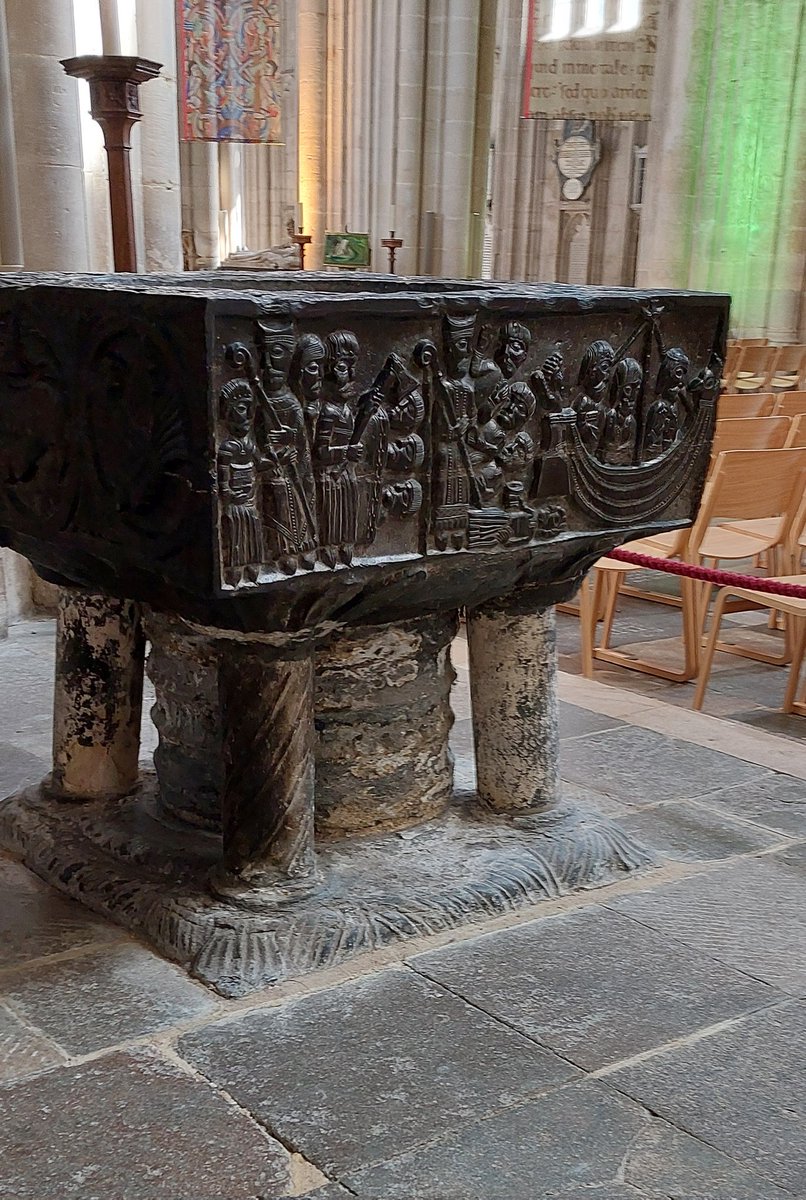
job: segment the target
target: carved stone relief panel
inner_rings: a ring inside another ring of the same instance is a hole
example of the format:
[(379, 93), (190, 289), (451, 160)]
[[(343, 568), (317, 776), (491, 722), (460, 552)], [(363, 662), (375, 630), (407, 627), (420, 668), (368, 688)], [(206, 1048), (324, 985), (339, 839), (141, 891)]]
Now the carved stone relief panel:
[(551, 338), (538, 319), (493, 319), (482, 311), (445, 313), (428, 336), (413, 339), (410, 331), (392, 343), (361, 319), (350, 328), (305, 328), (284, 316), (223, 324), (218, 380), (217, 469), (223, 583), (230, 587), (268, 582), (272, 578), (433, 553), (488, 552), (536, 543), (595, 522), (622, 526), (659, 513), (678, 496), (711, 432), (719, 373), (719, 329), (711, 329), (708, 347), (696, 347), (703, 367), (693, 375), (690, 354), (664, 340), (662, 307), (652, 305), (602, 325), (601, 337), (590, 320)]

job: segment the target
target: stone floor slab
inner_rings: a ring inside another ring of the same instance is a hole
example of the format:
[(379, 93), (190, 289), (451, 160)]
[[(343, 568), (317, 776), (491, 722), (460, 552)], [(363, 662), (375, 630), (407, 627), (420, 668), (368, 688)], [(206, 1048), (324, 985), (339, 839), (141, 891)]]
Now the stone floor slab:
[(791, 1194), (712, 1147), (660, 1120), (655, 1120), (643, 1131), (625, 1156), (623, 1168), (624, 1178), (640, 1190), (640, 1194), (659, 1200), (791, 1200)]
[(771, 829), (793, 836), (806, 836), (806, 781), (789, 776), (770, 773), (756, 780), (709, 794), (706, 802), (709, 807), (722, 810)]
[(604, 715), (564, 701), (559, 702), (559, 730), (561, 738), (577, 737), (622, 727), (625, 723), (616, 718)]
[(764, 770), (737, 758), (639, 727), (626, 727), (564, 742), (561, 748), (561, 771), (563, 778), (611, 795), (620, 801), (639, 806), (655, 802), (659, 799), (690, 799), (727, 786), (748, 782), (765, 774)]
[(803, 1195), (806, 1182), (806, 1094), (802, 1085), (806, 1074), (806, 1002), (791, 1002), (747, 1018), (695, 1043), (678, 1047), (609, 1075), (607, 1082), (650, 1107), (654, 1112), (799, 1197)]
[(46, 758), (39, 756), (8, 742), (0, 741), (0, 800), (22, 788), (41, 781), (48, 773), (50, 765)]
[(96, 917), (80, 905), (64, 899), (21, 865), (0, 855), (0, 968), (5, 968), (88, 944), (117, 941), (124, 936), (120, 929)]
[(214, 1011), (215, 1004), (210, 995), (181, 970), (134, 943), (113, 946), (65, 960), (45, 964), (0, 978), (0, 995), (11, 1008), (73, 1055), (85, 1054), (176, 1025), (182, 1021)]
[(0, 1005), (0, 1083), (25, 1077), (39, 1072), (64, 1061), (64, 1056), (50, 1041), (40, 1035), (34, 1033), (4, 1007)]
[(344, 1182), (363, 1200), (642, 1200), (787, 1200), (788, 1193), (711, 1148), (657, 1120), (638, 1105), (620, 1103), (616, 1093), (601, 1083), (588, 1082), (574, 1085), (471, 1126), (391, 1162), (348, 1175)]
[(627, 915), (657, 931), (663, 938), (672, 938), (798, 997), (806, 992), (806, 878), (775, 855), (745, 861), (648, 890), (603, 901), (606, 906)]
[(156, 1056), (142, 1052), (112, 1055), (72, 1068), (62, 1068), (25, 1082), (0, 1089), (0, 1166), (5, 1196), (20, 1200), (208, 1200), (269, 1200), (289, 1194), (288, 1153), (250, 1119), (204, 1083)]
[(304, 1200), (349, 1200), (354, 1194), (337, 1184), (331, 1184), (311, 1192), (305, 1193)]
[(178, 1052), (213, 1082), (220, 1085), (286, 1143), (294, 1146), (330, 1176), (381, 1160), (578, 1075), (574, 1067), (408, 970), (392, 970), (284, 1005), (207, 1027), (181, 1038)]
[(466, 1125), (449, 1136), (382, 1165), (343, 1176), (345, 1184), (363, 1200), (534, 1200), (553, 1200), (575, 1187), (591, 1188), (616, 1183), (624, 1152), (650, 1118), (642, 1109), (600, 1085), (587, 1083), (560, 1089), (539, 1100), (511, 1108), (484, 1121)]
[(411, 966), (496, 1017), (590, 1071), (637, 1054), (722, 1020), (770, 1004), (781, 995), (777, 991), (635, 923), (599, 907), (548, 918), (412, 957)]
[(737, 821), (698, 802), (677, 801), (653, 806), (619, 817), (619, 824), (627, 831), (664, 856), (675, 861), (688, 862), (722, 860), (759, 851), (780, 843), (783, 839), (781, 834)]

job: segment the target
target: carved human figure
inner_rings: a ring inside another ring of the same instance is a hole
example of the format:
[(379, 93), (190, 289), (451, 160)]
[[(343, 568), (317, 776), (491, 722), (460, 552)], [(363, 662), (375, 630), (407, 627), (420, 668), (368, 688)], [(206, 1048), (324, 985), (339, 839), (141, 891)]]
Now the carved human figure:
[(425, 413), (425, 403), (418, 382), (406, 369), (402, 361), (395, 355), (391, 355), (392, 369), (389, 382), (387, 405), (392, 439), (387, 452), (387, 466), (392, 470), (401, 472), (414, 470), (422, 465), (424, 458), (424, 444), (419, 432)]
[(371, 389), (359, 399), (353, 441), (360, 441), (363, 453), (356, 466), (358, 490), (357, 544), (369, 544), (374, 539), (381, 512), (383, 474), (385, 469), (401, 472), (414, 470), (422, 464), (424, 456), (423, 441), (416, 432), (424, 416), (425, 406), (415, 378), (411, 376), (398, 356), (392, 353), (387, 358)]
[(530, 330), (520, 322), (510, 321), (503, 326), (495, 356), (495, 360), (506, 380), (510, 380), (525, 361), (532, 338)]
[(656, 398), (648, 408), (645, 423), (643, 453), (645, 458), (653, 458), (671, 448), (679, 438), (684, 418), (691, 410), (691, 402), (686, 388), (690, 363), (687, 355), (680, 348), (670, 348), (663, 353), (656, 382)]
[(564, 371), (564, 360), (561, 352), (555, 351), (548, 355), (540, 368), (532, 373), (529, 380), (530, 386), (542, 408), (549, 413), (563, 411), (567, 406)]
[(443, 330), (445, 374), (440, 376), (435, 414), (435, 481), (434, 530), (435, 544), (438, 549), (445, 549), (450, 545), (459, 550), (467, 544), (467, 516), (470, 503), (479, 501), (467, 447), (467, 434), (476, 417), (474, 382), (470, 374), (475, 316), (445, 316)]
[(601, 446), (607, 413), (607, 395), (616, 356), (612, 345), (604, 340), (597, 340), (588, 347), (581, 361), (578, 379), (579, 394), (574, 402), (573, 407), (577, 415), (577, 424), (582, 442), (591, 454), (597, 454)]
[(313, 453), (319, 520), (319, 556), (326, 566), (334, 567), (339, 559), (347, 566), (352, 561), (357, 535), (357, 483), (354, 464), (363, 456), (360, 442), (355, 439), (355, 372), (359, 349), (358, 339), (350, 331), (339, 330), (326, 336), (325, 343), (325, 391), (314, 434)]
[(266, 543), (269, 554), (283, 573), (293, 575), (299, 566), (312, 570), (315, 562), (316, 528), (314, 495), (310, 455), (303, 409), (288, 383), (295, 341), (292, 325), (282, 322), (260, 321), (258, 325), (258, 339), (261, 351), (262, 379), (256, 423), (259, 444), (266, 461), (263, 476), (263, 517)]
[(505, 388), (497, 419), (506, 436), (502, 464), (506, 482), (521, 481), (528, 495), (531, 486), (534, 467), (535, 444), (526, 427), (534, 415), (536, 407), (535, 395), (527, 385), (516, 381)]
[(604, 462), (624, 465), (632, 463), (637, 439), (637, 404), (644, 372), (636, 359), (627, 357), (616, 363), (610, 391), (610, 404), (606, 418), (601, 450), (601, 456)]
[(532, 337), (530, 330), (518, 321), (509, 321), (501, 328), (492, 360), (487, 354), (490, 337), (487, 327), (482, 328), (471, 359), (470, 375), (473, 379), (476, 403), (480, 409), (486, 399), (500, 400), (499, 394), (526, 360)]
[(491, 398), (479, 405), (477, 421), (468, 428), (467, 439), (469, 458), (483, 506), (496, 505), (499, 501), (504, 479), (502, 466), (506, 458), (506, 435), (498, 420), (499, 410)]
[(264, 556), (263, 535), (257, 505), (259, 478), (262, 457), (255, 438), (253, 425), (255, 404), (251, 383), (242, 379), (234, 379), (225, 384), (220, 393), (221, 418), (229, 436), (219, 445), (217, 460), (218, 495), (222, 509), (222, 553), (224, 577), (228, 584), (236, 586), (243, 581), (256, 582)]
[(316, 334), (306, 333), (299, 338), (292, 361), (291, 376), (295, 388), (302, 402), (309, 443), (313, 445), (316, 428), (321, 408), (326, 354), (324, 343)]

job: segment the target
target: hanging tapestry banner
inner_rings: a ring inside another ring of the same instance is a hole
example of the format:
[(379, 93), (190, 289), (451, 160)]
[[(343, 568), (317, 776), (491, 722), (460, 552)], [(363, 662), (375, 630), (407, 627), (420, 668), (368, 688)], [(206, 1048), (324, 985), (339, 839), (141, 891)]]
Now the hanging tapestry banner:
[(289, 74), (281, 70), (284, 0), (177, 0), (178, 38), (183, 141), (226, 141), (256, 143), (281, 143), (283, 110)]
[[(523, 92), (522, 117), (529, 118), (590, 120), (649, 121), (661, 0), (586, 0), (584, 6), (572, 4), (570, 0), (530, 0)], [(574, 28), (577, 18), (584, 22)]]

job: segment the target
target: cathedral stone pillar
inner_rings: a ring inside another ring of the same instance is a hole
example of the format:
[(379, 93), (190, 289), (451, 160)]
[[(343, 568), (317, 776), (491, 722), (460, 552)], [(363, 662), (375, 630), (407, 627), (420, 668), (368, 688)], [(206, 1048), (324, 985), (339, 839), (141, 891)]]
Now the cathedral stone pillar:
[(514, 815), (550, 807), (557, 801), (559, 785), (559, 754), (555, 609), (521, 611), (518, 605), (494, 602), (468, 611), (467, 622), (472, 709), (479, 796), (495, 811)]
[(296, 10), (297, 22), (298, 103), (299, 107), (298, 131), (299, 197), (303, 206), (303, 221), (305, 230), (313, 239), (306, 256), (306, 266), (321, 267), (325, 226), (327, 222), (326, 191), (326, 145), (328, 57), (327, 32), (327, 0), (299, 0)]
[(151, 0), (137, 0), (137, 39), (139, 56), (162, 63), (162, 71), (139, 93), (143, 119), (140, 126), (140, 158), (144, 231), (143, 260), (146, 271), (173, 272), (182, 270), (180, 168), (177, 105), (177, 59), (175, 14), (171, 5), (154, 4)]
[[(806, 28), (806, 14), (799, 0), (780, 0), (775, 4), (747, 4), (740, 0), (679, 0), (662, 6), (636, 277), (637, 286), (683, 287), (731, 293), (731, 331), (737, 336), (764, 336), (787, 343), (799, 339), (806, 256), (803, 241), (802, 173), (803, 75), (799, 54)], [(737, 104), (737, 78), (741, 87), (741, 104)]]
[(470, 198), (472, 191), (480, 16), (480, 0), (469, 0), (459, 5), (446, 0), (433, 0), (428, 9), (428, 26), (423, 143), (423, 209), (436, 214), (432, 260), (428, 266), (433, 274), (466, 278), (469, 273), (469, 249), (471, 242)]
[(32, 270), (85, 271), (89, 266), (89, 259), (77, 85), (65, 76), (60, 61), (74, 53), (73, 5), (45, 0), (6, 0), (6, 9), (25, 268)]
[(0, 173), (0, 265), (19, 266), (23, 264), (22, 230), (14, 126), (12, 92), (8, 37), (5, 15), (4, 0), (0, 0), (0, 162), (2, 166)]

